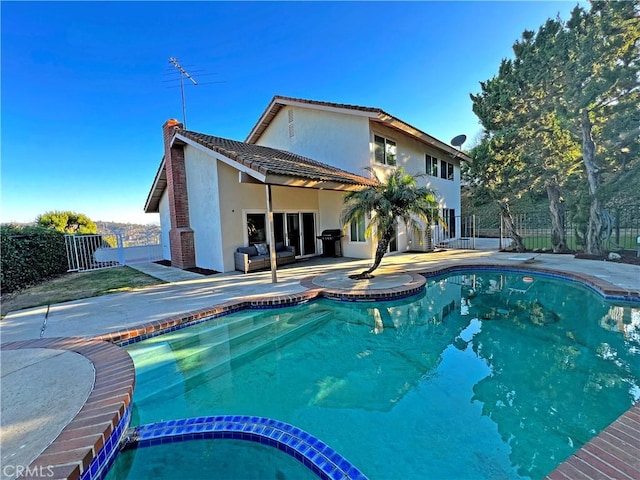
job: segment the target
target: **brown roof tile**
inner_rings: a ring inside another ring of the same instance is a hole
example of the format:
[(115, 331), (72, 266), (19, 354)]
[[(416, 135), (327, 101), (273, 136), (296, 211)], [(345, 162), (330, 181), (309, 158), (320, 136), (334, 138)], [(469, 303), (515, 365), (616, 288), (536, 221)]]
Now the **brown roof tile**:
[(286, 151), (242, 142), (185, 130), (177, 130), (176, 133), (201, 145), (211, 150), (219, 153), (243, 165), (264, 175), (279, 175), (305, 179), (322, 182), (332, 182), (351, 185), (376, 185), (374, 180), (342, 170), (332, 166)]
[[(293, 180), (302, 180), (305, 186), (332, 185), (327, 188), (334, 188), (338, 185), (347, 186), (351, 189), (369, 185), (376, 185), (377, 181), (286, 151), (232, 140), (182, 129), (176, 129), (174, 135), (180, 135), (184, 140), (192, 141), (212, 151), (220, 154), (262, 175), (289, 178)], [(145, 204), (144, 211), (148, 213), (158, 212), (160, 199), (167, 184), (164, 156)]]

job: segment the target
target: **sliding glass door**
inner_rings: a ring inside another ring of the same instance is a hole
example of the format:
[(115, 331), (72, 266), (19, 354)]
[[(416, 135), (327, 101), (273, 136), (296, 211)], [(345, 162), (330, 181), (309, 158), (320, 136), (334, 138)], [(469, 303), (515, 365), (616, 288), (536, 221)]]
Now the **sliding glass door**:
[(317, 243), (315, 221), (315, 214), (306, 212), (300, 214), (302, 222), (302, 255), (312, 255), (316, 253), (316, 247)]
[(307, 256), (317, 254), (316, 223), (315, 219), (316, 214), (312, 212), (292, 212), (280, 213), (274, 213), (274, 232), (276, 242), (284, 242), (286, 245), (294, 247), (296, 256)]
[(300, 219), (298, 213), (286, 213), (286, 220), (287, 245), (294, 247), (296, 256), (298, 256), (302, 254), (300, 238)]

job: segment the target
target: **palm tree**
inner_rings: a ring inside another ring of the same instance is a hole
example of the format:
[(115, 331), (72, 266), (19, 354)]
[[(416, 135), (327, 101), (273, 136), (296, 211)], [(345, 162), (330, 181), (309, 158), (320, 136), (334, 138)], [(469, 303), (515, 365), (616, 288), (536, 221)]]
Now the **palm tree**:
[(372, 168), (367, 167), (378, 184), (373, 186), (369, 186), (361, 190), (349, 192), (345, 195), (342, 216), (342, 221), (345, 226), (353, 222), (363, 221), (371, 213), (371, 219), (365, 231), (365, 238), (373, 237), (378, 243), (373, 265), (367, 270), (351, 277), (356, 279), (373, 278), (371, 274), (379, 266), (393, 236), (398, 222), (398, 218), (402, 219), (408, 229), (415, 229), (420, 227), (419, 219), (428, 227), (435, 220), (439, 219), (437, 212), (439, 206), (435, 191), (427, 187), (418, 187), (417, 180), (421, 175), (406, 174), (402, 168), (398, 168), (390, 174), (386, 182), (382, 182)]

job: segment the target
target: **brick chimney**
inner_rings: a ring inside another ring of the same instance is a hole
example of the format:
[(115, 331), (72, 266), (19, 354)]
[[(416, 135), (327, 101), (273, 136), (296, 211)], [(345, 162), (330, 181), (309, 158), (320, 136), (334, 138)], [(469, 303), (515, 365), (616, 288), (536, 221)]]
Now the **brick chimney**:
[(171, 226), (169, 233), (172, 266), (183, 269), (191, 268), (196, 266), (195, 259), (194, 233), (190, 226), (187, 189), (187, 182), (184, 152), (184, 145), (177, 142), (172, 143), (176, 130), (183, 129), (183, 124), (174, 119), (169, 119), (163, 126), (164, 148)]

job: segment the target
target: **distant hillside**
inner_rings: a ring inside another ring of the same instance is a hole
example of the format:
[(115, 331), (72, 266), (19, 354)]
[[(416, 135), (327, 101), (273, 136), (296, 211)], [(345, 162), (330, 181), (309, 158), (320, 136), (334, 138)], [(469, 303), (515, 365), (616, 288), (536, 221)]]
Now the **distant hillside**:
[[(146, 225), (115, 222), (96, 221), (97, 230), (99, 234), (107, 235), (112, 234), (118, 234), (122, 235), (123, 242), (125, 246), (152, 244), (160, 243), (160, 237), (161, 229), (159, 225), (151, 224)], [(36, 222), (20, 223), (13, 222), (10, 224), (24, 227), (31, 226), (35, 226)]]
[(124, 245), (141, 245), (151, 243), (159, 243), (161, 229), (159, 225), (151, 224), (145, 225), (126, 223), (113, 222), (95, 221), (99, 234), (122, 234)]

